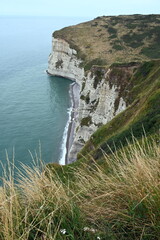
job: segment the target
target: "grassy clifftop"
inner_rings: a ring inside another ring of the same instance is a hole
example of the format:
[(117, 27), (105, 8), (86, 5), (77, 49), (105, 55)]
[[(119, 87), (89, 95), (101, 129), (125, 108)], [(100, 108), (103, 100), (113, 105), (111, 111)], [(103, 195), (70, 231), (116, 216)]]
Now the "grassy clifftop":
[(96, 65), (109, 65), (114, 62), (121, 62), (142, 61), (151, 59), (155, 59), (159, 58), (160, 54), (160, 15), (128, 15), (124, 16), (114, 16), (106, 17), (108, 16), (99, 17), (91, 21), (79, 24), (75, 26), (67, 27), (59, 31), (54, 32), (53, 35), (56, 38), (61, 38), (66, 40), (73, 48), (77, 49), (79, 57), (81, 57), (84, 61), (84, 66), (86, 70), (90, 68), (93, 64)]

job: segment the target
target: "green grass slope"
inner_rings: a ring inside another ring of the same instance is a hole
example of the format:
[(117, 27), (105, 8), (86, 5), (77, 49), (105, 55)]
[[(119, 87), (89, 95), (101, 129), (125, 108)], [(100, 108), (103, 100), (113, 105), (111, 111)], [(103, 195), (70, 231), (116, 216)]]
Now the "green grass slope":
[[(82, 150), (77, 157), (81, 158), (83, 155), (86, 159), (92, 156), (96, 159), (100, 159), (103, 155), (103, 150), (107, 153), (117, 150), (123, 145), (124, 146), (128, 144), (128, 141), (132, 141), (133, 136), (139, 139), (145, 134), (146, 136), (155, 135), (159, 132), (160, 126), (160, 60), (155, 60), (157, 61), (152, 61), (141, 64), (137, 70), (133, 74), (126, 90), (128, 93), (125, 98), (129, 105), (127, 109), (118, 115), (111, 121), (107, 124), (101, 127), (92, 135), (90, 139)], [(159, 141), (159, 139), (156, 140)]]
[(60, 38), (64, 39), (69, 43), (71, 47), (76, 49), (78, 52), (78, 56), (84, 60), (83, 65), (86, 71), (93, 65), (109, 66), (111, 64), (115, 62), (121, 62), (142, 61), (159, 58), (160, 54), (160, 15), (128, 15), (123, 16), (105, 16), (99, 17), (91, 21), (83, 23), (73, 26), (67, 27), (53, 33), (54, 38)]

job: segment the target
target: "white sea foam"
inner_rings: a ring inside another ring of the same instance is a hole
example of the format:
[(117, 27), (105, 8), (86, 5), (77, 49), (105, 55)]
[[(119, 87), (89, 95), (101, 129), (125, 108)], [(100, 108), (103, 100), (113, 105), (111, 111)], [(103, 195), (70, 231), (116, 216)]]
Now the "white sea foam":
[(68, 119), (67, 123), (65, 127), (62, 140), (61, 153), (61, 157), (59, 161), (59, 162), (61, 165), (65, 165), (65, 160), (67, 152), (67, 148), (66, 144), (67, 144), (68, 131), (69, 125), (71, 121), (71, 115), (73, 107), (73, 101), (71, 91), (72, 91), (72, 87), (71, 85), (74, 85), (74, 83), (73, 83), (70, 85), (69, 96), (70, 94), (71, 102), (71, 107), (67, 109), (69, 110), (67, 112), (69, 116)]
[(69, 124), (70, 124), (72, 119), (71, 118), (71, 114), (73, 109), (73, 105), (72, 92), (73, 91), (72, 86), (76, 83), (74, 82), (70, 85), (69, 96), (70, 94), (71, 103), (71, 107), (69, 108), (67, 112), (69, 116), (67, 123), (65, 127), (62, 140), (61, 153), (61, 157), (59, 161), (59, 162), (61, 165), (65, 165), (65, 160), (67, 152), (67, 145), (66, 147), (67, 143), (68, 132)]
[(71, 121), (71, 117), (72, 107), (70, 107), (67, 112), (68, 112), (69, 117), (66, 125), (64, 131), (62, 140), (61, 153), (61, 157), (59, 161), (59, 162), (61, 165), (65, 165), (65, 161), (67, 150), (66, 146), (67, 142), (68, 132), (69, 125)]

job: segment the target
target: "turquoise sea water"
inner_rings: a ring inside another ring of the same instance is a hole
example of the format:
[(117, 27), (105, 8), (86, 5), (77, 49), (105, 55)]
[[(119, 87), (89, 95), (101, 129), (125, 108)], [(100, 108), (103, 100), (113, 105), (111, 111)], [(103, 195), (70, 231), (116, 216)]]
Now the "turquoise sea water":
[[(56, 18), (48, 17), (44, 18), (36, 17), (0, 17), (0, 105), (0, 160), (6, 165), (6, 159), (5, 148), (11, 160), (14, 147), (15, 153), (15, 163), (19, 168), (20, 162), (30, 165), (32, 161), (28, 149), (34, 154), (35, 149), (38, 153), (39, 141), (41, 144), (42, 158), (45, 163), (52, 162), (58, 162), (61, 158), (63, 150), (62, 143), (63, 143), (64, 131), (68, 118), (68, 111), (70, 107), (70, 100), (68, 92), (71, 81), (66, 79), (55, 77), (49, 77), (45, 72), (47, 66), (48, 56), (51, 50), (51, 36), (53, 31), (62, 27), (75, 24), (85, 19), (63, 18)], [(0, 166), (0, 176), (2, 171)]]

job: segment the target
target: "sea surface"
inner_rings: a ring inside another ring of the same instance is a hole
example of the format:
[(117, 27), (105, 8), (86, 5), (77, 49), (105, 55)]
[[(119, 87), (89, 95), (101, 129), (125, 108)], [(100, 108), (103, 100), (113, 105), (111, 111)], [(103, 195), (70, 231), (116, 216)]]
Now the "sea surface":
[[(51, 51), (51, 42), (52, 32), (63, 27), (79, 23), (86, 20), (81, 18), (39, 17), (0, 17), (0, 106), (0, 160), (4, 166), (7, 164), (6, 151), (11, 162), (14, 154), (16, 167), (20, 167), (22, 163), (31, 166), (33, 161), (30, 152), (35, 156), (42, 152), (42, 159), (45, 163), (54, 162), (59, 162), (63, 163), (64, 159), (64, 152), (66, 137), (66, 125), (69, 118), (69, 114), (71, 105), (69, 94), (69, 88), (71, 81), (67, 79), (47, 76), (45, 71), (47, 68), (48, 56)], [(0, 166), (0, 177), (2, 174), (2, 166)]]

